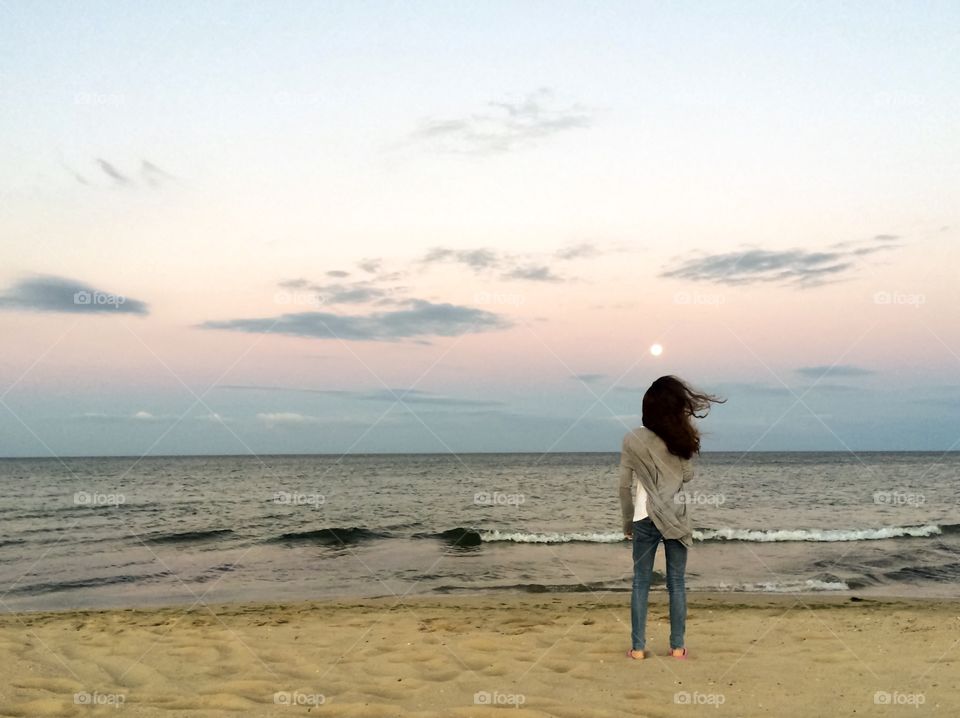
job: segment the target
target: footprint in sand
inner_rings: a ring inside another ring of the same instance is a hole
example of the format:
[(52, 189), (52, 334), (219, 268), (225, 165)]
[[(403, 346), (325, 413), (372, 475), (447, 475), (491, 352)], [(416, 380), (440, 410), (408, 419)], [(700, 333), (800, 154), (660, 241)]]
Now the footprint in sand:
[(12, 684), (16, 687), (31, 689), (45, 690), (51, 693), (71, 695), (84, 689), (83, 686), (75, 680), (63, 678), (39, 678), (28, 678), (17, 681)]
[(215, 690), (205, 692), (209, 695), (228, 693), (248, 700), (260, 703), (274, 703), (274, 695), (277, 691), (277, 683), (273, 681), (251, 680), (239, 680), (218, 683)]
[(564, 674), (568, 672), (573, 668), (573, 664), (567, 661), (548, 660), (539, 662), (553, 672), (560, 674)]
[(73, 704), (73, 699), (45, 698), (14, 705), (2, 706), (0, 709), (5, 716), (12, 716), (18, 718), (32, 718), (70, 716), (77, 716), (77, 706)]

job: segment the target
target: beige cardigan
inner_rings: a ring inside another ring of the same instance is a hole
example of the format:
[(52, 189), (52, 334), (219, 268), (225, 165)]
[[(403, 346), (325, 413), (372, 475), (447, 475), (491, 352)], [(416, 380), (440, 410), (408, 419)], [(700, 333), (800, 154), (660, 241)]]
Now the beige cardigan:
[(622, 512), (623, 530), (627, 533), (631, 528), (634, 512), (634, 499), (636, 487), (641, 487), (645, 491), (647, 513), (664, 538), (680, 540), (686, 546), (692, 546), (692, 529), (684, 495), (680, 497), (684, 484), (694, 477), (693, 463), (671, 454), (663, 440), (654, 432), (643, 426), (627, 433), (623, 440), (619, 476), (619, 492)]

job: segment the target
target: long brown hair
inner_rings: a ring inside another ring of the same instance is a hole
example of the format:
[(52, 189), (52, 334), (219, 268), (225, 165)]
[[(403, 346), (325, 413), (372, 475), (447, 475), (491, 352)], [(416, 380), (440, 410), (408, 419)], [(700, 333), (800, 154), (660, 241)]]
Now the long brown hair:
[(669, 375), (656, 379), (644, 394), (642, 406), (642, 424), (662, 438), (671, 453), (683, 459), (689, 459), (700, 451), (700, 435), (691, 418), (705, 418), (712, 403), (722, 403), (726, 400), (709, 394), (696, 391), (675, 376)]

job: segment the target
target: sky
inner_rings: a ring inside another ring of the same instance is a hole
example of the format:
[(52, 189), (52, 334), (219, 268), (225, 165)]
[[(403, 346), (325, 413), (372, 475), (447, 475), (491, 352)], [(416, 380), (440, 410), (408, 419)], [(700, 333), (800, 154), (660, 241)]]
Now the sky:
[(700, 422), (704, 451), (956, 450), (960, 444), (960, 337), (957, 245), (960, 237), (960, 6), (956, 3), (538, 2), (7, 2), (0, 11), (0, 456), (527, 451), (618, 451), (624, 433), (639, 424), (642, 393), (656, 377), (671, 373), (727, 399)]

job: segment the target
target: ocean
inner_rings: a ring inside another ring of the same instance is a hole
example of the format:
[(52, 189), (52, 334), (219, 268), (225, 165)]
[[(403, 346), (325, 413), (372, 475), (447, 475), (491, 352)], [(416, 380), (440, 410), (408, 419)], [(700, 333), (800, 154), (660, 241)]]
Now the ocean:
[[(305, 599), (491, 592), (628, 592), (631, 578), (631, 549), (621, 534), (617, 483), (618, 455), (607, 453), (508, 454), (92, 458), (0, 459), (0, 611), (185, 605), (246, 601), (281, 602)], [(685, 494), (695, 526), (695, 544), (688, 558), (688, 590), (708, 591), (960, 597), (960, 453), (879, 452), (849, 453), (709, 453), (697, 459), (697, 474)]]

